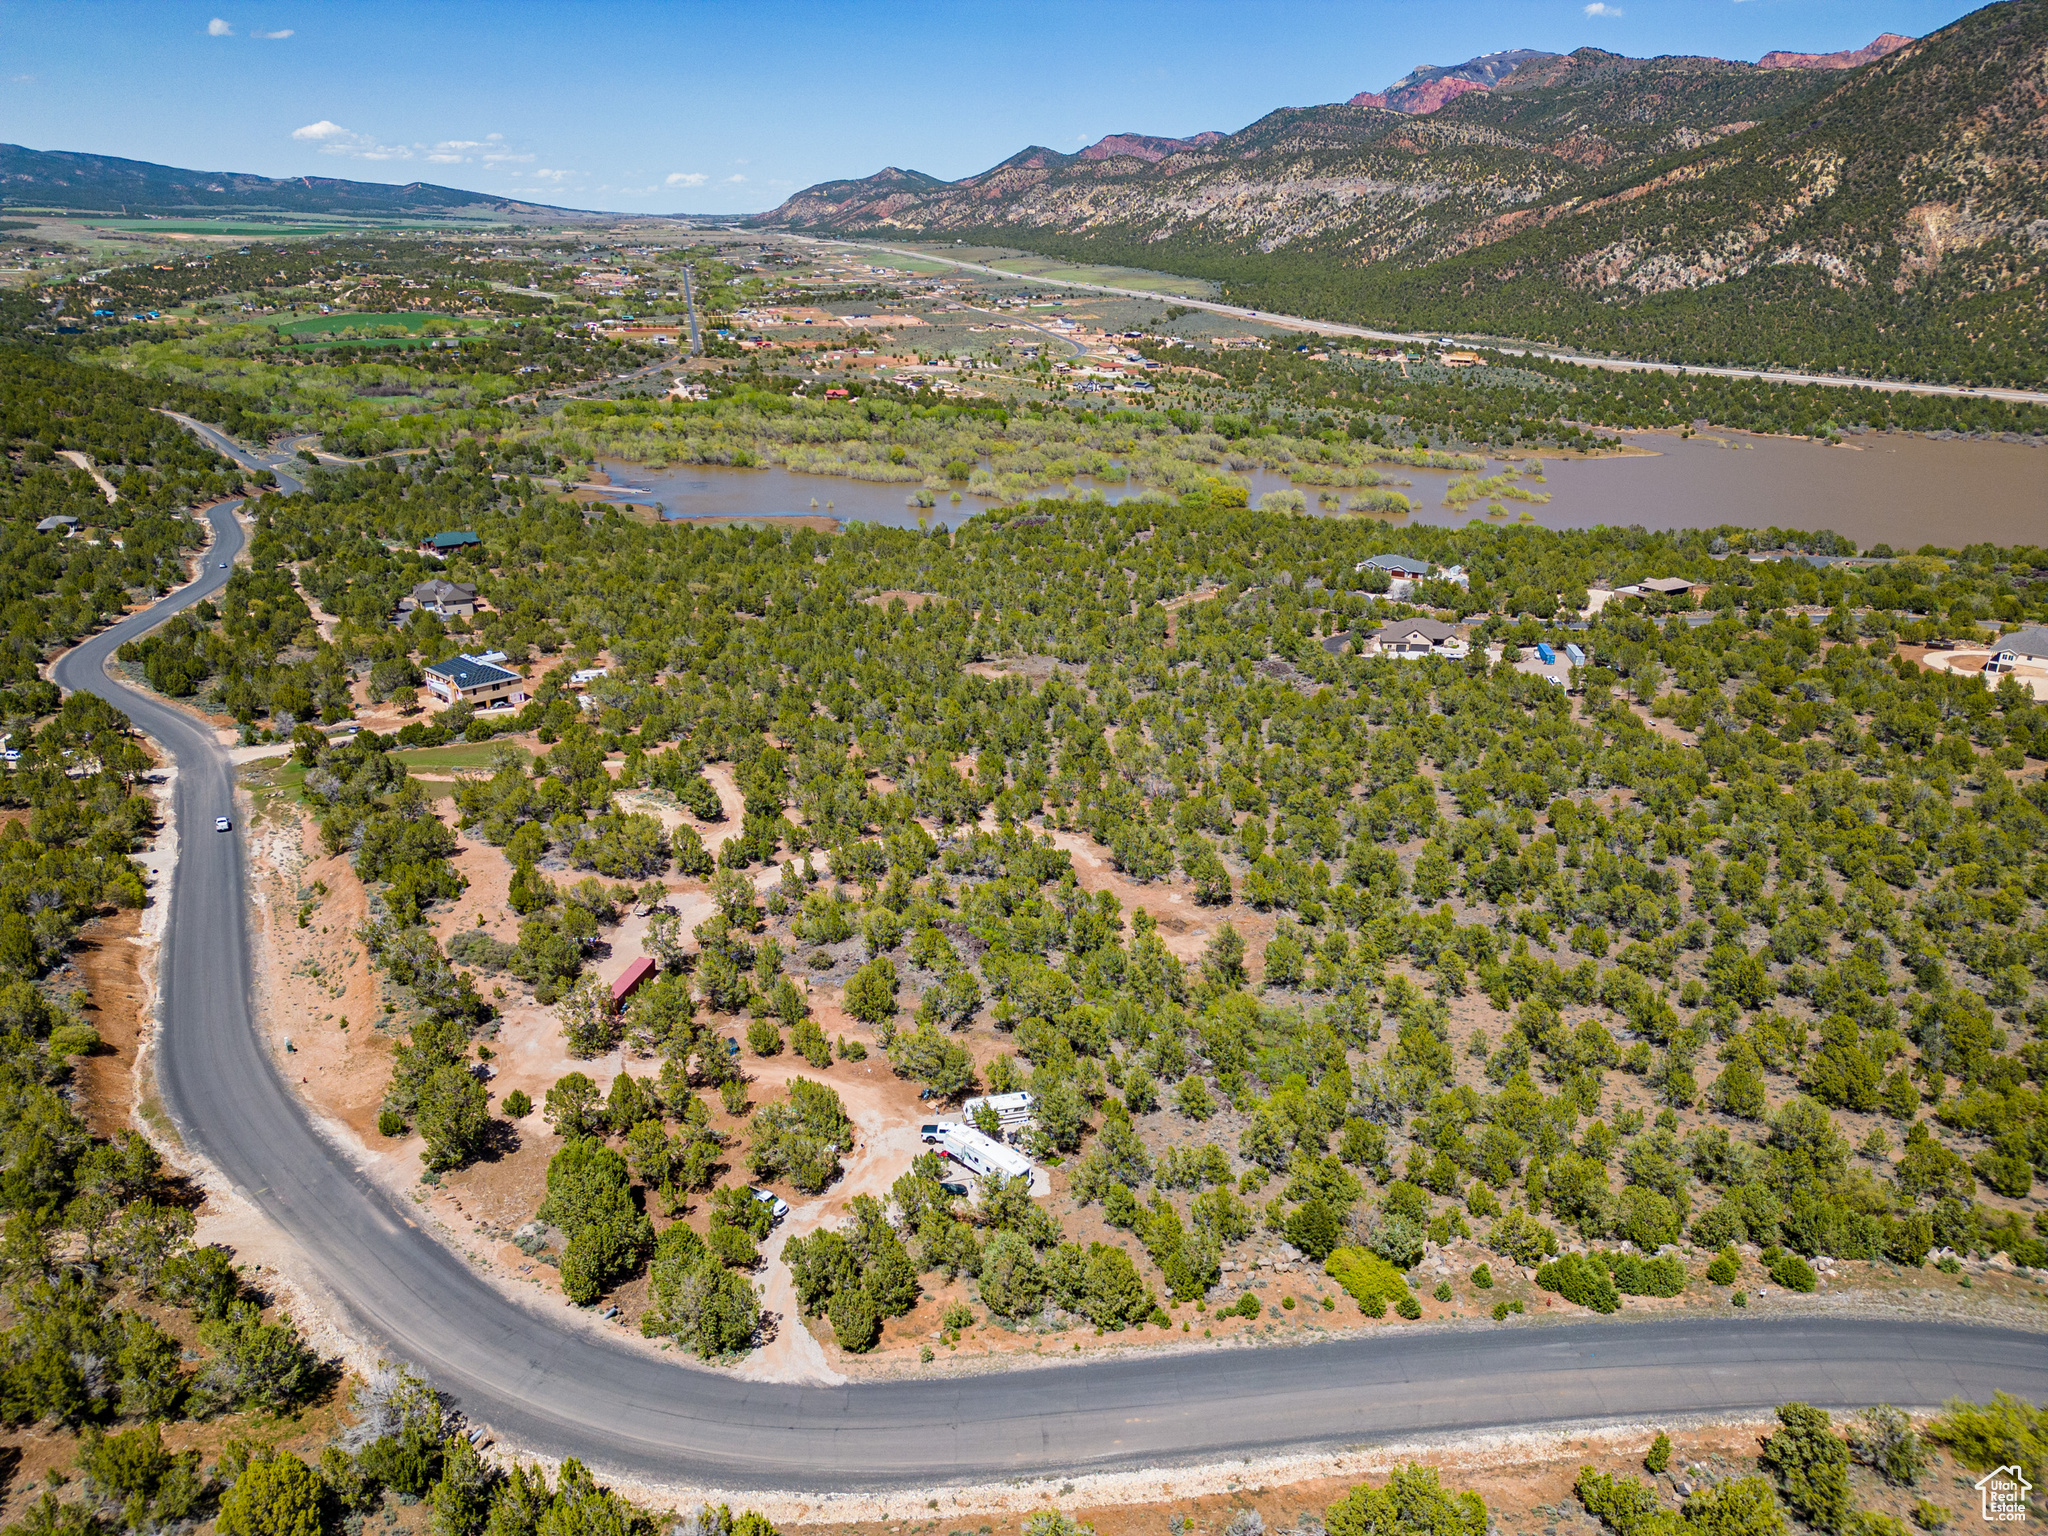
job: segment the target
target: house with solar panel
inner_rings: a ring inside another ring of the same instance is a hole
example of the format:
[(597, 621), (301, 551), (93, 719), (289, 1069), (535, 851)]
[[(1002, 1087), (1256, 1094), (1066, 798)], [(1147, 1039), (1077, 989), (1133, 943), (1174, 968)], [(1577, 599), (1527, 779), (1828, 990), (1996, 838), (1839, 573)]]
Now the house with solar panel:
[(424, 682), (429, 691), (448, 705), (466, 701), (479, 709), (499, 704), (520, 705), (527, 701), (524, 679), (518, 672), (464, 653), (423, 668)]

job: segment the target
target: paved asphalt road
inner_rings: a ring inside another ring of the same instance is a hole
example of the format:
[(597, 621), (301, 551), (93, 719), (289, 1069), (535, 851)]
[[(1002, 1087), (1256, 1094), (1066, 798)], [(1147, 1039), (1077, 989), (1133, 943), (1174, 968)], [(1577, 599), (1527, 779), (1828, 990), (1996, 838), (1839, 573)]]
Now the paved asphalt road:
[(1920, 1406), (2001, 1389), (2048, 1400), (2048, 1336), (1932, 1322), (1769, 1317), (1767, 1303), (1745, 1313), (1645, 1323), (1377, 1333), (1368, 1338), (1294, 1348), (1207, 1348), (1113, 1363), (834, 1388), (748, 1383), (626, 1346), (500, 1295), (354, 1168), (347, 1154), (317, 1134), (254, 1030), (242, 835), (214, 833), (213, 817), (232, 813), (232, 776), (225, 752), (193, 717), (105, 677), (112, 649), (221, 585), (243, 538), (230, 506), (211, 514), (217, 538), (198, 581), (78, 647), (55, 665), (57, 682), (110, 697), (175, 758), (179, 856), (166, 932), (158, 1073), (164, 1100), (185, 1139), (291, 1235), (360, 1333), (453, 1393), (468, 1416), (520, 1448), (580, 1454), (595, 1467), (666, 1482), (781, 1489), (923, 1486), (1015, 1475), (1189, 1462), (1461, 1430), (1758, 1408), (1797, 1398), (1837, 1407), (1881, 1400)]
[[(1247, 320), (1311, 334), (1429, 345), (1443, 333), (1394, 332), (1257, 310), (1192, 296), (1059, 279), (946, 257), (933, 252), (818, 239), (784, 232), (784, 237), (856, 253), (877, 250), (1001, 278), (1192, 307), (1230, 318)], [(1481, 339), (1477, 344), (1513, 356), (1532, 356), (1614, 371), (1687, 373), (1779, 383), (1868, 388), (1879, 391), (1958, 397), (1980, 397), (2025, 404), (2048, 404), (2048, 392), (1998, 387), (1982, 388), (1765, 369), (1683, 364), (1596, 356)]]

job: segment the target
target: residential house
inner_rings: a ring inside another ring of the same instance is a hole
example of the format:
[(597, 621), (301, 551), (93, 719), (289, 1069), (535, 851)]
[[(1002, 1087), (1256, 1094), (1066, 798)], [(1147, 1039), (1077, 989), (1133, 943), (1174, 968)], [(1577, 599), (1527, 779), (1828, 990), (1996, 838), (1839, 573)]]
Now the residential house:
[(1432, 655), (1461, 660), (1470, 649), (1458, 626), (1431, 619), (1413, 618), (1393, 621), (1364, 638), (1364, 654), (1416, 659)]
[(417, 584), (397, 605), (400, 618), (421, 609), (440, 617), (473, 617), (477, 607), (477, 588), (474, 584), (451, 582), (440, 578)]
[(37, 532), (50, 532), (54, 531), (66, 536), (78, 525), (79, 520), (73, 516), (60, 514), (43, 518), (35, 526)]
[(1422, 558), (1401, 554), (1374, 555), (1354, 566), (1356, 573), (1374, 569), (1385, 572), (1391, 578), (1387, 596), (1397, 600), (1407, 598), (1412, 594), (1416, 582), (1426, 579), (1447, 581), (1469, 591), (1470, 576), (1461, 565), (1438, 568)]
[(1370, 557), (1358, 563), (1353, 569), (1357, 572), (1378, 569), (1397, 579), (1423, 579), (1429, 577), (1435, 568), (1430, 561), (1402, 554), (1384, 554)]
[(480, 546), (481, 541), (478, 535), (471, 531), (446, 531), (436, 533), (421, 542), (420, 548), (422, 553), (445, 555), (455, 550), (467, 547)]
[(2048, 627), (2031, 626), (2005, 636), (1994, 642), (1993, 650), (1984, 667), (1986, 674), (2011, 671), (2022, 665), (2033, 667), (2048, 666)]
[(1637, 583), (1615, 588), (1614, 595), (1624, 596), (1654, 597), (1666, 600), (1695, 603), (1709, 594), (1709, 584), (1680, 577), (1650, 578)]
[(423, 671), (426, 687), (445, 703), (468, 702), (480, 708), (500, 704), (518, 705), (526, 702), (525, 681), (517, 672), (470, 655), (459, 655), (426, 667)]

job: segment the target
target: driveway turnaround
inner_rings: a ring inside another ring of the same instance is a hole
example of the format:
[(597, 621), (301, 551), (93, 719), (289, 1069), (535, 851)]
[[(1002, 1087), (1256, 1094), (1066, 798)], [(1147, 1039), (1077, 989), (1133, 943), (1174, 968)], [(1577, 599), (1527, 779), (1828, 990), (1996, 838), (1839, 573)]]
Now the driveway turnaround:
[(255, 1031), (241, 836), (204, 833), (213, 817), (233, 814), (231, 765), (213, 733), (187, 713), (105, 676), (111, 651), (224, 584), (243, 537), (230, 505), (211, 512), (216, 538), (196, 582), (75, 648), (54, 666), (55, 681), (111, 699), (175, 760), (179, 856), (165, 929), (157, 1074), (162, 1098), (186, 1142), (284, 1230), (348, 1316), (337, 1320), (391, 1359), (410, 1361), (513, 1447), (582, 1457), (596, 1469), (672, 1485), (801, 1490), (939, 1486), (1016, 1476), (1189, 1463), (1476, 1430), (1764, 1409), (1794, 1398), (1836, 1408), (1886, 1401), (1914, 1407), (2004, 1390), (2048, 1400), (2048, 1335), (1900, 1318), (1735, 1315), (1547, 1326), (1534, 1321), (1429, 1332), (1393, 1327), (1359, 1338), (1290, 1347), (1154, 1349), (1125, 1360), (829, 1388), (746, 1382), (605, 1336), (497, 1291), (354, 1168), (349, 1153), (317, 1132)]

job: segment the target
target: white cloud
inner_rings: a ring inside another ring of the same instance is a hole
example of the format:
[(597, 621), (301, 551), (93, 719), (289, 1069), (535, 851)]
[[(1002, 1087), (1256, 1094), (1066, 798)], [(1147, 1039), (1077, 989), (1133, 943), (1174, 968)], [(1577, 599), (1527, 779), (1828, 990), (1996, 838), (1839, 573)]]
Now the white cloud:
[(575, 176), (576, 172), (566, 169), (549, 169), (543, 168), (535, 170), (532, 174), (538, 180), (550, 181), (559, 183)]
[(744, 183), (747, 179), (744, 175), (736, 173), (724, 179), (727, 183), (732, 184)]
[(1625, 14), (1621, 7), (1607, 4), (1600, 0), (1593, 0), (1584, 6), (1583, 13), (1586, 17), (1606, 17), (1617, 18)]
[(686, 173), (677, 172), (669, 174), (665, 179), (665, 185), (672, 188), (701, 186), (709, 180), (707, 174), (698, 172)]
[(323, 154), (375, 161), (408, 160), (414, 158), (414, 149), (410, 146), (385, 144), (371, 136), (353, 131), (331, 121), (324, 119), (293, 131), (291, 137), (299, 141), (316, 143)]
[(213, 37), (224, 37), (234, 35), (232, 26), (224, 19), (216, 17), (210, 20), (207, 26), (207, 35)]
[(294, 36), (294, 29), (287, 28), (278, 30), (253, 32), (249, 35), (254, 38), (266, 40), (282, 40)]
[(537, 157), (508, 145), (502, 134), (493, 133), (476, 140), (445, 140), (432, 143), (392, 144), (324, 119), (292, 131), (292, 139), (317, 144), (321, 153), (374, 161), (401, 161), (419, 158), (430, 164), (443, 165), (476, 163), (492, 167), (529, 164)]

